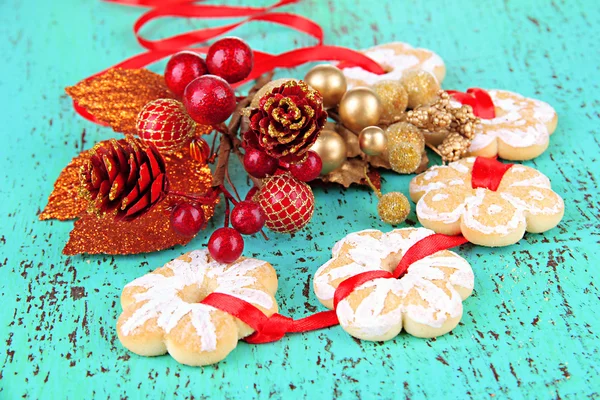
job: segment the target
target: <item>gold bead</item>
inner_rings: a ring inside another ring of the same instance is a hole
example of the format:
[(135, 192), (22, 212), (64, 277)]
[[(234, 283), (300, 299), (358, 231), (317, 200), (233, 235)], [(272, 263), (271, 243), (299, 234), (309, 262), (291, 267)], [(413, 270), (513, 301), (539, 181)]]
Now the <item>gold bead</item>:
[(342, 166), (346, 159), (347, 148), (346, 143), (342, 137), (337, 132), (330, 130), (322, 130), (317, 140), (311, 148), (314, 151), (319, 155), (322, 161), (322, 166), (321, 175), (325, 175), (333, 171)]
[(374, 156), (378, 155), (382, 153), (386, 150), (387, 146), (387, 138), (384, 132), (380, 127), (374, 126), (370, 126), (363, 129), (358, 136), (358, 140), (361, 151), (368, 155)]
[(291, 80), (297, 82), (299, 80), (292, 78), (283, 78), (277, 79), (266, 83), (263, 87), (259, 89), (252, 99), (250, 107), (254, 108), (258, 108), (260, 99), (274, 88), (280, 86), (286, 82)]
[(431, 74), (425, 71), (419, 70), (405, 72), (400, 81), (406, 90), (408, 95), (408, 108), (413, 109), (419, 106), (431, 103), (437, 100), (440, 86), (436, 78)]
[(326, 64), (313, 67), (305, 76), (304, 81), (315, 90), (319, 91), (323, 99), (324, 108), (330, 108), (336, 106), (341, 100), (347, 89), (347, 84), (345, 76), (341, 70), (332, 65), (324, 65)]
[(410, 211), (410, 204), (406, 196), (399, 192), (390, 192), (380, 197), (377, 207), (378, 213), (383, 222), (393, 225), (397, 225), (405, 221)]
[(364, 87), (357, 87), (346, 92), (341, 101), (339, 107), (339, 113), (343, 124), (348, 128), (356, 133), (361, 131), (365, 127), (378, 124), (383, 108), (380, 99), (372, 89)]
[(406, 109), (408, 102), (408, 95), (405, 88), (400, 81), (390, 80), (377, 82), (372, 88), (379, 97), (382, 103), (383, 110), (380, 119), (380, 124), (389, 124), (399, 120)]
[(402, 143), (410, 143), (420, 149), (421, 154), (425, 148), (425, 139), (423, 133), (418, 128), (411, 124), (406, 122), (398, 122), (387, 127), (385, 131), (388, 139), (388, 149)]

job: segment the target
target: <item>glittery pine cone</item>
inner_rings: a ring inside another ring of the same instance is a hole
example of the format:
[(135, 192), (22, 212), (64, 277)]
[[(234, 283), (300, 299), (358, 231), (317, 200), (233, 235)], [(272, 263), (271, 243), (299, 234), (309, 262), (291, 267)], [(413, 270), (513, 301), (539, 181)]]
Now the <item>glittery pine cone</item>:
[(90, 210), (102, 213), (116, 212), (114, 217), (118, 220), (131, 221), (142, 215), (163, 199), (168, 191), (168, 183), (165, 162), (156, 147), (152, 145), (145, 148), (138, 139), (129, 138), (118, 140), (112, 139), (108, 142), (101, 142), (93, 148), (89, 160), (81, 166), (80, 176), (82, 196), (89, 201)]
[(250, 114), (250, 128), (244, 135), (246, 142), (252, 147), (262, 150), (272, 157), (290, 163), (300, 162), (316, 140), (327, 119), (327, 114), (323, 107), (323, 101), (321, 95), (303, 82), (290, 80), (274, 88), (260, 99), (258, 108), (253, 109)]

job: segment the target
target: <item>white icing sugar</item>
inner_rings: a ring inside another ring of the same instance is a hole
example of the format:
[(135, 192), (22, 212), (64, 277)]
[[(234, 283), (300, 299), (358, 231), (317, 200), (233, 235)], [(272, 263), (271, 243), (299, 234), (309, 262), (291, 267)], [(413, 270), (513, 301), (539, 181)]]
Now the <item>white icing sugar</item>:
[(246, 259), (235, 263), (230, 267), (226, 264), (222, 264), (215, 261), (209, 261), (208, 250), (197, 250), (189, 253), (190, 263), (178, 258), (164, 265), (173, 272), (173, 276), (166, 276), (155, 273), (147, 274), (129, 283), (126, 287), (141, 287), (148, 290), (132, 295), (136, 303), (145, 302), (142, 306), (135, 311), (121, 326), (121, 331), (124, 335), (128, 335), (149, 320), (155, 318), (157, 326), (163, 329), (167, 333), (176, 327), (183, 317), (189, 316), (191, 323), (200, 339), (201, 349), (205, 351), (215, 351), (217, 344), (216, 328), (211, 318), (211, 312), (216, 310), (213, 307), (199, 303), (188, 303), (178, 296), (185, 288), (192, 285), (200, 289), (208, 278), (217, 282), (214, 292), (225, 293), (240, 298), (253, 304), (268, 308), (273, 307), (273, 298), (268, 294), (262, 291), (246, 287), (256, 283), (256, 278), (247, 275), (257, 268), (264, 265), (264, 261), (253, 259)]
[(436, 221), (445, 223), (450, 224), (458, 221), (463, 213), (464, 209), (464, 204), (458, 205), (454, 210), (447, 212), (441, 212), (429, 206), (426, 201), (425, 196), (423, 196), (417, 203), (416, 210), (418, 217), (431, 221)]
[(442, 201), (449, 198), (450, 197), (449, 194), (443, 193), (437, 193), (432, 197), (432, 201), (437, 202)]
[(482, 205), (486, 192), (490, 191), (486, 189), (480, 188), (475, 191), (475, 195), (467, 198), (465, 202), (465, 211), (462, 216), (462, 222), (468, 227), (479, 232), (486, 234), (494, 234), (507, 235), (517, 229), (520, 225), (525, 223), (525, 219), (522, 208), (517, 208), (509, 221), (503, 225), (488, 226), (478, 221), (477, 218), (482, 210)]
[(489, 206), (487, 210), (488, 214), (493, 215), (500, 213), (504, 209), (500, 206), (495, 204), (493, 204)]
[[(539, 207), (536, 203), (532, 202), (528, 202), (520, 198), (509, 193), (501, 193), (501, 197), (508, 201), (516, 207), (531, 214), (538, 215), (555, 215), (561, 212), (564, 208), (564, 202), (560, 196), (556, 196), (557, 202), (550, 207)], [(536, 191), (542, 198), (533, 199), (540, 201), (545, 198), (541, 192)]]

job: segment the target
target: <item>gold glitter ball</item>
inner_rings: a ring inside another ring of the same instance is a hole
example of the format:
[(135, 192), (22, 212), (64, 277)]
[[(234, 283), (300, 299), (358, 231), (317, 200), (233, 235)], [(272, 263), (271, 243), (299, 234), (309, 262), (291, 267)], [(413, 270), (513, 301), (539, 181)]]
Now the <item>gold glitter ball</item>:
[(414, 145), (423, 152), (425, 147), (425, 140), (422, 132), (418, 128), (411, 124), (406, 122), (398, 122), (387, 127), (385, 131), (388, 138), (388, 148), (390, 148), (403, 143), (410, 143)]
[(437, 100), (440, 86), (436, 78), (431, 74), (425, 71), (419, 70), (412, 71), (409, 71), (404, 74), (400, 81), (407, 92), (408, 96), (408, 108), (413, 109), (422, 105), (428, 104)]
[(392, 169), (396, 172), (402, 174), (409, 174), (415, 172), (421, 163), (423, 151), (419, 147), (412, 143), (407, 142), (405, 143), (401, 143), (388, 149), (389, 155), (389, 162)]
[(408, 104), (408, 94), (400, 81), (388, 80), (376, 83), (372, 88), (379, 97), (383, 107), (379, 122), (381, 124), (389, 124), (400, 120), (406, 109)]
[(377, 207), (378, 213), (382, 221), (391, 225), (397, 225), (405, 221), (410, 211), (410, 204), (406, 196), (399, 192), (390, 192), (380, 197)]

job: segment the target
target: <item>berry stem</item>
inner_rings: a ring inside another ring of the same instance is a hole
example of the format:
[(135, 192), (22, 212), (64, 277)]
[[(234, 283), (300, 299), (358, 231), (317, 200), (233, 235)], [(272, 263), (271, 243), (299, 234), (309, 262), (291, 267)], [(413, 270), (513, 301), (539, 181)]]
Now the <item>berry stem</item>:
[(169, 190), (168, 194), (173, 196), (182, 197), (193, 201), (199, 204), (207, 205), (212, 204), (216, 196), (214, 191), (209, 195), (200, 195), (191, 193), (187, 193), (179, 191)]
[(381, 198), (382, 194), (380, 190), (375, 187), (375, 186), (370, 179), (368, 175), (368, 168), (366, 165), (364, 168), (364, 173), (365, 179), (367, 183), (370, 187), (375, 193), (378, 198)]
[(224, 227), (229, 227), (230, 211), (230, 200), (224, 192), (225, 200), (225, 214)]

